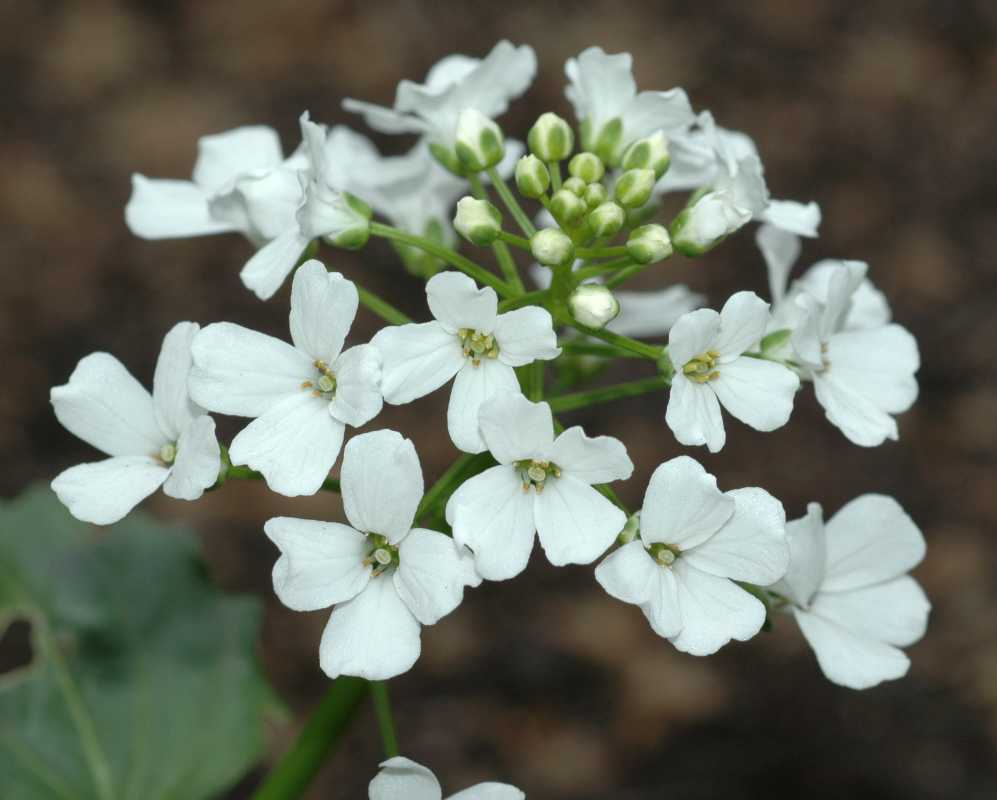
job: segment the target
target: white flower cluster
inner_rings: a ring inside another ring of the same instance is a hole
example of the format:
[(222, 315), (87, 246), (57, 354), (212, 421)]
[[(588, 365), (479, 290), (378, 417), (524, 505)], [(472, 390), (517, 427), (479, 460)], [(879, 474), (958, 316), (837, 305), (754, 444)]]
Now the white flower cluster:
[[(716, 126), (709, 112), (694, 113), (684, 90), (637, 92), (629, 56), (590, 48), (567, 62), (567, 96), (577, 113), (582, 151), (570, 158), (576, 133), (561, 117), (544, 113), (526, 137), (531, 153), (506, 140), (494, 119), (530, 85), (537, 66), (532, 48), (501, 42), (483, 60), (451, 55), (432, 68), (424, 85), (402, 81), (392, 109), (347, 99), (343, 105), (379, 131), (420, 136), (408, 155), (382, 158), (364, 137), (344, 127), (326, 128), (301, 115), (303, 145), (285, 159), (273, 130), (252, 126), (201, 139), (192, 182), (136, 178), (125, 216), (133, 232), (148, 238), (240, 231), (259, 249), (241, 270), (244, 284), (265, 299), (292, 273), (289, 342), (232, 324), (179, 323), (164, 340), (151, 396), (109, 354), (88, 355), (51, 398), (60, 422), (111, 458), (71, 468), (52, 483), (74, 515), (99, 524), (113, 523), (162, 484), (168, 495), (193, 501), (207, 489), (250, 472), (287, 497), (337, 487), (329, 475), (344, 449), (339, 484), (347, 524), (280, 517), (263, 527), (281, 553), (273, 569), (274, 592), (292, 610), (333, 608), (318, 650), (324, 672), (383, 680), (410, 669), (420, 654), (420, 630), (456, 609), (467, 587), (513, 578), (527, 566), (537, 536), (551, 565), (599, 563), (594, 576), (611, 596), (640, 607), (654, 631), (683, 652), (701, 656), (756, 635), (772, 611), (792, 613), (831, 681), (860, 688), (905, 674), (908, 659), (899, 649), (923, 635), (930, 604), (908, 573), (924, 556), (922, 535), (894, 500), (871, 494), (854, 500), (824, 526), (819, 505), (788, 524), (781, 502), (757, 487), (720, 491), (714, 477), (688, 455), (671, 459), (655, 469), (639, 512), (629, 515), (606, 484), (629, 479), (634, 467), (622, 441), (560, 426), (556, 412), (670, 386), (665, 421), (679, 443), (719, 451), (727, 440), (721, 409), (758, 431), (772, 431), (788, 423), (801, 382), (811, 381), (829, 420), (857, 445), (873, 446), (898, 436), (895, 418), (917, 399), (918, 349), (913, 337), (896, 323), (860, 261), (822, 261), (788, 286), (802, 236), (815, 237), (821, 214), (815, 205), (770, 199), (758, 151), (748, 136)], [(614, 291), (625, 279), (676, 253), (695, 258), (751, 221), (762, 222), (756, 238), (769, 270), (773, 306), (747, 290), (733, 294), (717, 313), (682, 286), (647, 293)], [(313, 258), (320, 243), (360, 248), (374, 235), (394, 242), (410, 270), (424, 279), (430, 321), (414, 322)], [(363, 428), (388, 404), (410, 403), (452, 381), (446, 427), (463, 456), (427, 494), (414, 444), (391, 429), (359, 434), (342, 447), (347, 427)], [(569, 386), (599, 374), (598, 365), (619, 355), (648, 358), (656, 375), (640, 383), (544, 397), (546, 364)], [(431, 772), (396, 757), (371, 784), (371, 797), (441, 797)], [(350, 328), (361, 303), (390, 322), (367, 343), (345, 347)], [(475, 244), (493, 247), (502, 277), (455, 251), (455, 230)], [(217, 443), (209, 411), (251, 419), (226, 450)], [(691, 197), (667, 226), (648, 222), (669, 193), (689, 190)], [(524, 289), (509, 247), (532, 254), (538, 290)], [(513, 787), (481, 785), (453, 797), (521, 797)], [(525, 214), (504, 180), (514, 171), (519, 194), (544, 206), (538, 217)], [(486, 200), (490, 186), (525, 236), (503, 230), (503, 212)], [(374, 222), (375, 212), (398, 227)]]

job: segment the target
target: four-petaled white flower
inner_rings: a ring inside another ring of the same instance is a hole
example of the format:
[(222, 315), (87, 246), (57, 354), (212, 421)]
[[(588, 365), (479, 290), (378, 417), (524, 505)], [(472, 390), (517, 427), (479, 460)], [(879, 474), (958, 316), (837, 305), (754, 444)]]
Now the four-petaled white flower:
[(537, 305), (498, 314), (498, 297), (491, 287), (478, 288), (472, 279), (457, 272), (443, 272), (430, 279), (426, 286), (428, 304), (435, 321), (387, 327), (377, 333), (371, 342), (380, 352), (383, 365), (382, 388), (384, 399), (390, 404), (404, 404), (430, 393), (456, 376), (450, 399), (447, 418), (449, 433), (455, 445), (465, 452), (478, 453), (487, 449), (478, 428), (478, 415), (481, 404), (502, 390), (519, 391), (514, 368), (540, 360), (554, 359), (560, 354), (550, 313)]
[(713, 476), (691, 458), (682, 455), (658, 466), (651, 478), (640, 514), (639, 538), (624, 545), (604, 559), (595, 570), (596, 579), (610, 595), (622, 601), (639, 605), (656, 633), (670, 640), (677, 649), (695, 655), (710, 655), (732, 639), (746, 641), (760, 630), (766, 618), (766, 607), (755, 597), (734, 583), (739, 580), (766, 586), (785, 574), (789, 560), (785, 531), (785, 513), (780, 502), (760, 488), (744, 488), (721, 493)]
[(282, 552), (273, 569), (274, 591), (283, 603), (294, 610), (311, 611), (334, 606), (320, 643), (320, 667), (332, 678), (345, 674), (373, 680), (389, 679), (410, 669), (420, 654), (420, 626), (434, 624), (461, 604), (465, 587), (481, 583), (471, 561), (446, 534), (414, 527), (416, 510), (423, 496), (423, 475), (413, 443), (393, 430), (381, 430), (353, 437), (346, 445), (340, 479), (344, 511), (350, 525), (283, 517), (268, 520), (264, 531)]
[(488, 448), (499, 464), (464, 482), (446, 504), (446, 518), (453, 528), (455, 541), (472, 549), (479, 574), (490, 580), (506, 580), (520, 573), (527, 565), (537, 533), (548, 560), (556, 566), (590, 563), (608, 548), (626, 522), (626, 515), (598, 491), (593, 485), (628, 479), (634, 468), (623, 444), (615, 438), (604, 436), (590, 438), (576, 425), (554, 438), (553, 418), (548, 403), (532, 403), (519, 393), (503, 392), (481, 407), (480, 428)]
[(758, 343), (766, 331), (769, 305), (752, 292), (743, 291), (735, 294), (727, 301), (719, 314), (711, 309), (699, 309), (682, 316), (670, 330), (668, 352), (675, 367), (665, 420), (680, 443), (688, 445), (707, 445), (711, 452), (717, 452), (724, 446), (726, 437), (720, 406), (749, 426), (761, 431), (772, 431), (788, 422), (799, 380), (795, 373), (780, 364), (744, 355), (747, 350)]
[(246, 464), (263, 474), (271, 490), (290, 496), (316, 493), (339, 455), (346, 425), (363, 426), (380, 412), (383, 403), (379, 389), (380, 361), (377, 350), (368, 344), (342, 349), (359, 304), (356, 286), (338, 273), (328, 273), (321, 263), (312, 259), (298, 269), (292, 285), (290, 328), (293, 345), (229, 322), (209, 325), (196, 336), (192, 348), (195, 366), (188, 381), (192, 397), (206, 408), (221, 413), (256, 418), (233, 439), (229, 454), (233, 464)]
[(74, 516), (85, 521), (103, 525), (116, 522), (162, 485), (165, 494), (178, 499), (195, 500), (218, 479), (221, 463), (214, 421), (188, 399), (187, 381), (191, 366), (191, 341), (199, 328), (195, 322), (180, 322), (165, 336), (155, 370), (152, 395), (110, 354), (98, 352), (81, 359), (66, 385), (52, 388), (51, 399), (57, 419), (70, 432), (111, 457), (100, 462), (82, 464), (63, 471), (52, 483), (52, 488)]
[(791, 602), (789, 608), (814, 652), (826, 677), (837, 684), (860, 690), (907, 674), (910, 659), (899, 648), (913, 644), (924, 635), (931, 605), (918, 583), (906, 574), (924, 558), (925, 546), (921, 532), (893, 498), (868, 493), (851, 501), (825, 524), (820, 504), (809, 504), (807, 516), (787, 523), (787, 532), (791, 556), (789, 570), (783, 579), (771, 588)]
[[(442, 789), (435, 775), (427, 768), (405, 757), (397, 756), (380, 763), (380, 772), (369, 784), (369, 800), (443, 800)], [(486, 782), (473, 786), (449, 796), (446, 800), (524, 800), (525, 794), (515, 786), (493, 782)]]

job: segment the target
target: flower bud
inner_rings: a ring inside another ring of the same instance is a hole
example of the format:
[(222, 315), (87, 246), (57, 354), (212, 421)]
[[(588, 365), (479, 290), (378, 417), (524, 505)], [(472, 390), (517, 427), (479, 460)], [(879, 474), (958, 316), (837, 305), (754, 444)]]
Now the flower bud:
[(527, 141), (530, 151), (545, 162), (558, 162), (570, 155), (574, 145), (574, 134), (569, 124), (559, 116), (551, 112), (546, 112), (539, 117), (529, 132)]
[(647, 224), (632, 231), (626, 244), (627, 252), (634, 261), (640, 264), (647, 264), (659, 261), (671, 255), (673, 251), (671, 239), (666, 228), (657, 224)]
[(587, 185), (584, 181), (579, 178), (573, 176), (563, 181), (562, 188), (573, 193), (579, 197), (583, 196)]
[(587, 220), (593, 236), (597, 238), (604, 238), (612, 236), (619, 232), (625, 221), (625, 213), (623, 208), (615, 202), (609, 201), (601, 204), (589, 213)]
[(587, 206), (590, 210), (605, 202), (608, 197), (608, 192), (605, 186), (601, 183), (591, 183), (586, 187), (583, 198)]
[(674, 248), (685, 255), (692, 257), (701, 255), (712, 248), (728, 235), (744, 225), (751, 217), (751, 212), (738, 206), (724, 193), (714, 191), (707, 193), (697, 200), (694, 205), (686, 208), (674, 219), (669, 227), (669, 231)]
[(654, 171), (656, 179), (661, 178), (670, 165), (670, 156), (667, 137), (659, 131), (649, 136), (635, 141), (628, 147), (623, 156), (621, 165), (624, 170), (641, 169), (650, 169)]
[(536, 155), (528, 154), (518, 160), (515, 172), (515, 180), (520, 194), (528, 198), (537, 199), (546, 193), (550, 183), (550, 174), (545, 164)]
[[(359, 198), (345, 191), (341, 197), (352, 214), (354, 222), (347, 225), (340, 223), (335, 232), (328, 234), (323, 237), (328, 243), (334, 246), (350, 250), (355, 250), (363, 248), (369, 239), (370, 233), (369, 229), (372, 210), (370, 206)], [(337, 218), (342, 220), (344, 215), (336, 214)]]
[(590, 328), (601, 329), (618, 315), (620, 311), (619, 302), (608, 288), (600, 284), (582, 284), (574, 289), (568, 299), (568, 305), (572, 315), (576, 321)]
[(571, 263), (574, 257), (574, 245), (570, 237), (557, 228), (545, 228), (534, 234), (530, 240), (530, 248), (532, 254), (540, 264), (547, 266), (563, 266)]
[(574, 156), (569, 163), (569, 171), (571, 175), (582, 180), (587, 184), (594, 183), (601, 180), (604, 174), (605, 169), (601, 160), (594, 153), (588, 152), (581, 152)]
[(500, 128), (494, 121), (475, 109), (465, 109), (459, 114), (457, 123), (455, 149), (458, 159), (465, 170), (475, 173), (483, 171), (498, 164), (504, 156), (504, 139)]
[(455, 217), (453, 223), (459, 234), (474, 244), (480, 246), (486, 246), (492, 244), (498, 237), (502, 224), (502, 215), (494, 205), (487, 201), (465, 196), (458, 203)]
[(624, 172), (617, 182), (615, 189), (615, 199), (622, 205), (629, 208), (634, 208), (644, 205), (650, 197), (655, 181), (654, 171), (650, 169), (634, 169)]
[(605, 123), (598, 132), (594, 132), (595, 138), (590, 148), (605, 164), (614, 166), (618, 164), (623, 143), (623, 124), (621, 119), (617, 117)]
[(570, 226), (579, 221), (586, 212), (587, 208), (583, 200), (569, 190), (563, 188), (553, 195), (549, 209), (556, 219), (560, 222)]

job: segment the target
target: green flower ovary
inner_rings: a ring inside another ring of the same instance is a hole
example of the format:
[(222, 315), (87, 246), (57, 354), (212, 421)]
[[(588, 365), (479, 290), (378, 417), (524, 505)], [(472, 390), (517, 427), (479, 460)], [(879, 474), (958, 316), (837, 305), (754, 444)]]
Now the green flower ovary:
[(557, 478), (561, 476), (561, 469), (556, 465), (544, 460), (532, 459), (525, 459), (514, 463), (514, 467), (519, 473), (524, 491), (528, 491), (531, 486), (535, 487), (537, 493), (542, 493), (546, 481), (552, 477)]
[(496, 359), (499, 353), (499, 347), (492, 334), (485, 334), (473, 329), (461, 328), (458, 333), (464, 356), (470, 358), (474, 366), (478, 366), (482, 358)]
[(317, 397), (324, 395), (331, 400), (335, 395), (337, 384), (335, 375), (331, 368), (323, 360), (317, 360), (313, 363), (318, 373), (317, 379), (303, 382), (302, 389), (311, 389), (313, 395)]
[(681, 552), (677, 546), (663, 543), (655, 543), (646, 549), (648, 552), (657, 563), (662, 566), (670, 567), (681, 554)]
[(717, 378), (720, 374), (716, 368), (720, 353), (710, 350), (694, 357), (683, 366), (682, 371), (685, 376), (690, 380), (699, 383), (704, 383)]
[(369, 549), (366, 557), (363, 561), (364, 565), (373, 567), (372, 577), (376, 577), (386, 571), (399, 565), (400, 560), (398, 547), (389, 543), (387, 537), (379, 534), (368, 534)]

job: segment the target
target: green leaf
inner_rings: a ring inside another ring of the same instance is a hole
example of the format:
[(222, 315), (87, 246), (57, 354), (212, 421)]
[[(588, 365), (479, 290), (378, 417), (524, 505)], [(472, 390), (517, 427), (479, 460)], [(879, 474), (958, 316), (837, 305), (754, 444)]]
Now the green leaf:
[(16, 618), (31, 623), (32, 662), (25, 667), (0, 676), (0, 772), (4, 800), (51, 798), (113, 800), (211, 797), (231, 786), (255, 763), (262, 749), (264, 715), (276, 705), (254, 653), (260, 617), (258, 600), (221, 594), (208, 580), (191, 533), (136, 512), (112, 529), (99, 530), (72, 519), (47, 487), (35, 487), (16, 500), (0, 504), (0, 634)]

